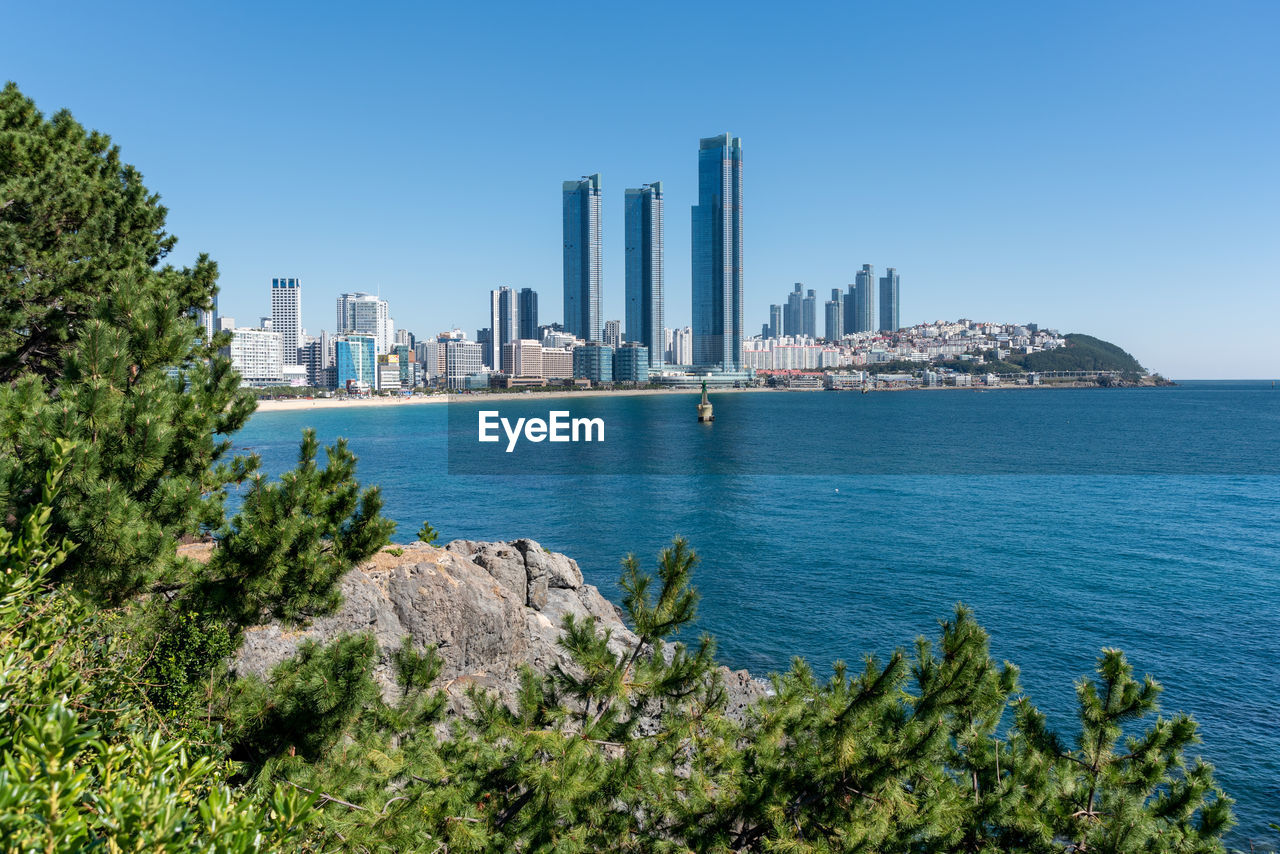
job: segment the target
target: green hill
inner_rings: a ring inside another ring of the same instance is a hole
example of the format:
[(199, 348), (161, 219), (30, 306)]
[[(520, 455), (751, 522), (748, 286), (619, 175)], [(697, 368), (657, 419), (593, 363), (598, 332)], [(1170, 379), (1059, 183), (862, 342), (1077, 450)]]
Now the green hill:
[(1116, 345), (1088, 335), (1077, 333), (1070, 333), (1064, 336), (1068, 343), (1066, 347), (1022, 355), (1008, 356), (1007, 360), (1020, 365), (1030, 371), (1044, 372), (1055, 371), (1116, 371), (1127, 374), (1147, 374), (1146, 370), (1134, 357)]

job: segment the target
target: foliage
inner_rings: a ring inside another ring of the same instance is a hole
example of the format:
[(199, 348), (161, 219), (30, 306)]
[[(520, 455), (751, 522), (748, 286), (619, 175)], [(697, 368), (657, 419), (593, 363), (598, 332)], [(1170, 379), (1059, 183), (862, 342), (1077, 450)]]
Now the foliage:
[(225, 623), (208, 613), (176, 609), (165, 613), (165, 622), (149, 635), (155, 638), (153, 647), (145, 658), (142, 668), (147, 697), (156, 710), (169, 715), (176, 723), (199, 718), (200, 708), (208, 698), (211, 683), (216, 679), (213, 667), (233, 653), (238, 644)]
[(1134, 357), (1116, 345), (1091, 336), (1079, 333), (1070, 333), (1064, 336), (1068, 346), (1027, 354), (1010, 356), (1008, 360), (1017, 362), (1027, 370), (1040, 372), (1061, 371), (1115, 371), (1132, 375), (1145, 375), (1146, 371)]
[(0, 266), (0, 382), (9, 382), (25, 371), (46, 379), (62, 375), (65, 353), (91, 322), (102, 319), (103, 304), (110, 304), (117, 319), (126, 316), (125, 301), (164, 293), (180, 309), (208, 304), (213, 269), (203, 257), (192, 270), (154, 269), (172, 250), (176, 239), (164, 232), (165, 209), (143, 185), (137, 169), (121, 161), (119, 151), (105, 134), (85, 131), (65, 109), (47, 121), (12, 82), (0, 92), (0, 256), (7, 262)]
[(1199, 759), (1188, 766), (1183, 757), (1185, 749), (1198, 741), (1195, 722), (1185, 715), (1157, 719), (1145, 732), (1125, 738), (1122, 750), (1118, 750), (1125, 726), (1156, 712), (1160, 687), (1149, 675), (1138, 683), (1121, 651), (1107, 649), (1098, 660), (1096, 679), (1083, 679), (1076, 685), (1081, 727), (1074, 749), (1068, 749), (1058, 736), (1047, 731), (1043, 716), (1024, 700), (1018, 704), (1018, 728), (1038, 753), (1056, 760), (1056, 785), (1062, 795), (1048, 805), (1048, 819), (1055, 836), (1073, 841), (1076, 850), (1168, 850), (1194, 852), (1219, 850), (1218, 838), (1231, 825), (1230, 801), (1214, 784), (1211, 767)]
[[(333, 604), (332, 585), (340, 571), (386, 541), (390, 524), (379, 517), (376, 489), (357, 497), (353, 458), (342, 445), (330, 450), (330, 470), (315, 472), (315, 436), (304, 437), (300, 466), (275, 490), (255, 481), (244, 511), (229, 524), (223, 519), (226, 489), (255, 475), (256, 458), (230, 458), (230, 434), (243, 425), (255, 406), (226, 357), (199, 335), (190, 312), (211, 306), (216, 290), (216, 266), (203, 256), (188, 270), (160, 264), (176, 243), (164, 230), (165, 210), (104, 134), (87, 132), (64, 111), (46, 122), (12, 83), (0, 95), (0, 267), (4, 275), (0, 312), (0, 394), (0, 501), (13, 519), (25, 515), (61, 439), (73, 442), (61, 494), (50, 521), (54, 533), (79, 545), (54, 575), (94, 600), (115, 605), (148, 590), (168, 593), (195, 581), (195, 567), (177, 554), (178, 539), (215, 531), (226, 539), (211, 577), (202, 573), (201, 582), (224, 595), (228, 584), (245, 582), (249, 588), (235, 609), (216, 603), (237, 624), (265, 613), (289, 614)], [(300, 562), (287, 590), (265, 583), (281, 581), (279, 561), (261, 566), (262, 551), (245, 542), (275, 535), (264, 527), (281, 521), (285, 511), (296, 514), (274, 556)], [(208, 610), (188, 595), (182, 613)], [(337, 493), (327, 501), (317, 490)]]
[(439, 536), (439, 532), (428, 522), (424, 521), (417, 534), (417, 540), (425, 544), (434, 544), (437, 540)]
[(1006, 354), (1005, 359), (996, 360), (994, 351), (986, 351), (983, 355), (984, 361), (971, 360), (951, 359), (938, 363), (937, 367), (944, 367), (957, 373), (982, 374), (990, 373), (999, 374), (1020, 374), (1025, 372), (1023, 365), (1018, 362), (1017, 358)]
[(255, 476), (238, 515), (217, 532), (219, 544), (189, 596), (227, 615), (235, 625), (245, 625), (267, 615), (292, 621), (331, 610), (340, 603), (336, 582), (353, 566), (371, 557), (389, 540), (396, 523), (380, 516), (381, 496), (377, 486), (361, 491), (355, 479), (356, 460), (343, 439), (327, 450), (327, 465), (320, 469), (316, 462), (318, 443), (313, 429), (305, 430), (297, 467), (273, 483)]
[(0, 529), (0, 810), (0, 838), (8, 851), (142, 850), (156, 852), (253, 852), (279, 850), (299, 840), (313, 812), (311, 799), (291, 788), (276, 789), (259, 802), (228, 786), (218, 756), (188, 741), (164, 737), (142, 699), (143, 691), (118, 667), (119, 653), (101, 633), (102, 621), (65, 590), (50, 590), (44, 582), (66, 556), (71, 545), (50, 538), (56, 486), (72, 450), (65, 442), (46, 477), (40, 498), (12, 530)]
[[(211, 690), (211, 676), (238, 641), (240, 629), (269, 615), (295, 619), (336, 606), (338, 577), (386, 543), (394, 525), (381, 517), (379, 491), (358, 488), (354, 458), (342, 443), (328, 450), (328, 466), (318, 468), (315, 435), (304, 435), (298, 468), (273, 485), (263, 482), (256, 457), (231, 457), (231, 437), (256, 406), (220, 347), (227, 336), (204, 341), (190, 314), (213, 304), (217, 267), (203, 255), (187, 270), (161, 265), (176, 243), (164, 230), (165, 210), (104, 134), (87, 132), (64, 111), (47, 122), (11, 83), (0, 96), (0, 408), (0, 519), (18, 520), (30, 513), (58, 450), (69, 442), (59, 500), (49, 508), (51, 536), (77, 546), (49, 575), (90, 601), (118, 610), (117, 640), (129, 640), (143, 665), (152, 703), (179, 718)], [(205, 566), (179, 554), (179, 541), (213, 534), (220, 543)], [(227, 521), (224, 509), (228, 488), (249, 481), (241, 513)]]

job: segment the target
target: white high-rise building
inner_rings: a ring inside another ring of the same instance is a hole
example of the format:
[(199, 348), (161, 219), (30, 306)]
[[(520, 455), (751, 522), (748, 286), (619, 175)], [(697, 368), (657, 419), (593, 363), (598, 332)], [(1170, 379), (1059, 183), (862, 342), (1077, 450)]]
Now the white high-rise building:
[(377, 354), (387, 354), (391, 352), (395, 342), (394, 322), (390, 316), (387, 301), (373, 295), (362, 292), (341, 294), (337, 299), (336, 308), (337, 333), (370, 335), (374, 336)]
[(280, 334), (284, 365), (298, 365), (298, 348), (301, 342), (302, 329), (301, 324), (301, 284), (298, 278), (274, 278), (272, 282), (271, 292), (272, 330)]
[(505, 344), (518, 340), (519, 330), (519, 315), (517, 294), (511, 288), (503, 286), (490, 292), (490, 339), (485, 357), (487, 362), (495, 371), (500, 370), (507, 373), (512, 372), (512, 367), (505, 359)]
[(234, 368), (241, 376), (242, 384), (252, 386), (279, 385), (283, 382), (282, 335), (277, 331), (259, 328), (234, 328), (230, 345), (222, 350), (223, 355), (229, 357)]
[(693, 332), (691, 327), (673, 330), (672, 336), (671, 355), (671, 362), (676, 365), (687, 366), (693, 364)]
[(449, 388), (458, 389), (466, 387), (466, 377), (483, 372), (483, 349), (481, 344), (463, 339), (451, 339), (445, 342), (446, 352), (446, 381)]

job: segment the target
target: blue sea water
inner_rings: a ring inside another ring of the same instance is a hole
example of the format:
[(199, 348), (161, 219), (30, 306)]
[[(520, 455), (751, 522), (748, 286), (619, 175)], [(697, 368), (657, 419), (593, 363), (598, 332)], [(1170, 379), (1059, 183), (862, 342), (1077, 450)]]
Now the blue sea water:
[[(480, 403), (258, 413), (236, 437), (237, 448), (258, 453), (268, 474), (291, 467), (302, 428), (311, 425), (326, 444), (344, 436), (359, 457), (362, 482), (380, 485), (399, 540), (410, 541), (425, 518), (447, 539), (532, 539), (577, 559), (587, 579), (616, 601), (619, 560), (632, 551), (649, 565), (675, 534), (686, 536), (702, 558), (695, 580), (702, 595), (699, 628), (716, 636), (722, 662), (763, 676), (800, 655), (819, 668), (908, 645), (964, 602), (991, 634), (993, 656), (1019, 665), (1024, 690), (1068, 737), (1075, 729), (1074, 681), (1091, 671), (1102, 647), (1123, 648), (1138, 673), (1150, 673), (1163, 684), (1162, 711), (1190, 713), (1201, 723), (1203, 756), (1216, 765), (1219, 782), (1237, 801), (1235, 845), (1280, 841), (1266, 824), (1280, 820), (1280, 391), (1268, 383), (1189, 383), (1167, 389), (842, 394), (820, 393), (713, 395), (718, 421), (710, 427), (693, 424), (693, 398), (604, 396), (558, 403), (553, 407), (604, 418), (612, 438), (589, 456), (538, 468), (540, 445), (520, 448), (523, 474), (450, 474), (459, 470), (495, 471), (493, 461), (458, 466)], [(546, 415), (547, 401), (501, 403), (503, 414)]]

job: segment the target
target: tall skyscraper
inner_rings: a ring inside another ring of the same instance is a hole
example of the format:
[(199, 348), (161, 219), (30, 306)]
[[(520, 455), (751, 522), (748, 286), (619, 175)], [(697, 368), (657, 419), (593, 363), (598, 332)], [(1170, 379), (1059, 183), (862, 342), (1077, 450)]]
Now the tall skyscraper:
[(816, 303), (816, 290), (809, 289), (802, 303), (802, 334), (811, 338), (817, 338)]
[(563, 182), (563, 227), (564, 323), (566, 331), (586, 340), (600, 341), (602, 333), (601, 300), (602, 272), (601, 197), (601, 175), (595, 174), (576, 181)]
[(373, 335), (375, 342), (375, 355), (388, 354), (395, 343), (394, 322), (390, 316), (388, 302), (379, 297), (362, 292), (340, 294), (336, 302), (336, 331), (338, 335), (351, 334)]
[(700, 367), (717, 367), (727, 370), (741, 370), (743, 332), (742, 169), (743, 162), (741, 140), (728, 134), (700, 140), (698, 204), (692, 208), (692, 305), (694, 364)]
[(880, 278), (880, 307), (879, 330), (893, 332), (899, 330), (899, 276), (894, 268), (886, 268), (886, 275)]
[(649, 368), (661, 369), (664, 349), (663, 242), (663, 199), (661, 181), (625, 191), (625, 252), (626, 340), (649, 347)]
[(831, 288), (831, 298), (826, 304), (826, 337), (828, 341), (837, 341), (841, 339), (845, 331), (845, 300), (843, 291), (839, 288)]
[(538, 332), (538, 295), (536, 291), (526, 287), (519, 292), (518, 306), (519, 338), (523, 340), (538, 340), (540, 336)]
[(784, 306), (777, 304), (772, 304), (770, 307), (769, 333), (767, 337), (772, 338), (778, 338), (783, 334), (784, 326)]
[(783, 334), (789, 336), (797, 336), (801, 334), (803, 328), (802, 305), (803, 298), (802, 289), (802, 283), (795, 283), (793, 292), (790, 293), (784, 310)]
[(875, 298), (874, 293), (875, 279), (872, 265), (865, 263), (855, 277), (855, 332), (870, 332), (875, 331), (876, 318), (875, 313)]
[(849, 284), (845, 295), (843, 311), (844, 320), (843, 329), (843, 334), (849, 334), (858, 331), (857, 322), (857, 290), (855, 284)]
[(283, 365), (299, 365), (298, 354), (301, 332), (301, 287), (300, 280), (295, 278), (274, 278), (271, 286), (272, 327), (273, 331), (280, 333), (283, 358)]
[(505, 286), (490, 292), (491, 339), (484, 355), (486, 363), (496, 371), (509, 372), (510, 365), (502, 364), (503, 346), (517, 338), (519, 333), (518, 302), (516, 292)]

